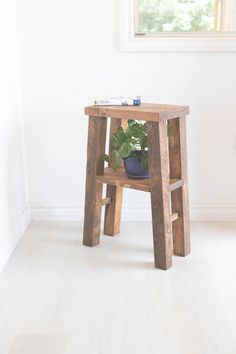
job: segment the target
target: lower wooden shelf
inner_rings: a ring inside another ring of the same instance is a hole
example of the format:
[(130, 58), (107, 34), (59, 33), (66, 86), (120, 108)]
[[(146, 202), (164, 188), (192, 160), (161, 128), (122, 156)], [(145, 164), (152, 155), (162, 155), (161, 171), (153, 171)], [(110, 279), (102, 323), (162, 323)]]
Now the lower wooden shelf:
[[(142, 179), (138, 180), (132, 179), (127, 177), (123, 168), (119, 168), (115, 173), (110, 167), (106, 167), (103, 175), (98, 175), (95, 180), (99, 183), (101, 183), (119, 186), (138, 190), (148, 192), (150, 192), (150, 179)], [(182, 186), (183, 186), (183, 180), (181, 179), (170, 179), (169, 188), (170, 191), (172, 191)]]

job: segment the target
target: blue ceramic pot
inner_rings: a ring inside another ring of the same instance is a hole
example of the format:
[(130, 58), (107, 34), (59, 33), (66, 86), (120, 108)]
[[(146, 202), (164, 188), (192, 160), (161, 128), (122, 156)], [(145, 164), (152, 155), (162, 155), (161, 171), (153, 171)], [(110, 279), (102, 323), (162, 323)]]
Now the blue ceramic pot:
[(148, 170), (146, 170), (142, 167), (141, 162), (141, 158), (143, 151), (136, 151), (134, 156), (130, 156), (126, 158), (122, 159), (124, 160), (124, 165), (127, 176), (134, 179), (144, 179), (149, 178), (149, 175)]

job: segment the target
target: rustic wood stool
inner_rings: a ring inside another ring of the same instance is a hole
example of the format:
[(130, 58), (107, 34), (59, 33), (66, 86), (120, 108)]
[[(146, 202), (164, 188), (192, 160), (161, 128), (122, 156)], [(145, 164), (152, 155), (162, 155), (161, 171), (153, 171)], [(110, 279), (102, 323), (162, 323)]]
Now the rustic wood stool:
[[(135, 189), (151, 193), (152, 216), (155, 268), (166, 269), (172, 267), (172, 255), (186, 256), (190, 251), (189, 213), (187, 171), (186, 136), (186, 116), (189, 112), (189, 107), (183, 106), (152, 104), (143, 104), (139, 106), (90, 106), (85, 108), (85, 114), (89, 115), (87, 161), (87, 169), (84, 226), (83, 244), (91, 247), (97, 245), (100, 239), (101, 209), (102, 205), (106, 205), (105, 216), (104, 234), (112, 237), (120, 232), (120, 225), (123, 187)], [(119, 126), (126, 127), (128, 119), (141, 120), (147, 121), (149, 172), (151, 178), (142, 180), (128, 179), (122, 167), (115, 173), (110, 167), (104, 168), (104, 160), (107, 124), (107, 117), (111, 117), (110, 134), (110, 151), (112, 147), (112, 138)], [(102, 199), (102, 190), (103, 184), (107, 184), (106, 198)], [(166, 130), (171, 131), (168, 135)]]

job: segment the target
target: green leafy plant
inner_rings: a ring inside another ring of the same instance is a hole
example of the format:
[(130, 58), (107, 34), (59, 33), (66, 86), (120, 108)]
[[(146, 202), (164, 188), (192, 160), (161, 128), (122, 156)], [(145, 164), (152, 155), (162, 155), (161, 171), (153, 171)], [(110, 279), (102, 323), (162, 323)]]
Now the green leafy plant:
[(147, 124), (140, 121), (128, 120), (128, 126), (126, 130), (121, 127), (119, 127), (117, 131), (113, 136), (113, 142), (112, 151), (110, 155), (111, 156), (105, 155), (105, 161), (109, 162), (114, 171), (115, 171), (120, 167), (122, 163), (122, 159), (131, 156), (135, 156), (135, 151), (142, 151), (141, 158), (141, 164), (144, 169), (148, 170), (148, 164), (147, 141)]

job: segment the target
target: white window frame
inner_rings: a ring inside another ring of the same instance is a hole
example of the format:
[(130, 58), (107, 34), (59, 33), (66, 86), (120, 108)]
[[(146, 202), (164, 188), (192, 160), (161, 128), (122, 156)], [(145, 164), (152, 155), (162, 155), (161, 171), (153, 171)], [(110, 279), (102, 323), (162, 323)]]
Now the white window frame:
[(221, 32), (212, 34), (206, 33), (165, 33), (158, 35), (141, 35), (135, 34), (135, 0), (119, 0), (119, 34), (120, 50), (123, 52), (236, 52), (236, 32), (226, 33)]

